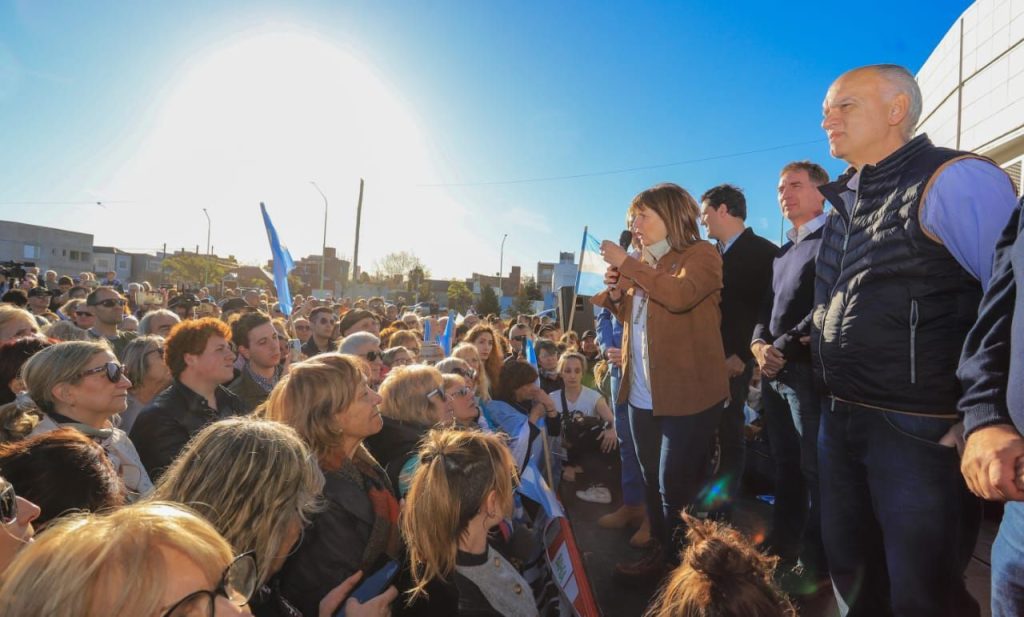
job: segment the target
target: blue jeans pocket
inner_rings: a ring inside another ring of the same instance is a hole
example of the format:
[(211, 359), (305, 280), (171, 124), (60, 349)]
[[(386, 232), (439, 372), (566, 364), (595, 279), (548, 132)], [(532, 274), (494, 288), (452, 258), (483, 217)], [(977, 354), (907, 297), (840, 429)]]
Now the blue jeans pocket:
[(880, 412), (888, 426), (895, 432), (908, 439), (941, 451), (956, 453), (956, 447), (943, 445), (937, 442), (949, 431), (956, 421), (891, 412)]

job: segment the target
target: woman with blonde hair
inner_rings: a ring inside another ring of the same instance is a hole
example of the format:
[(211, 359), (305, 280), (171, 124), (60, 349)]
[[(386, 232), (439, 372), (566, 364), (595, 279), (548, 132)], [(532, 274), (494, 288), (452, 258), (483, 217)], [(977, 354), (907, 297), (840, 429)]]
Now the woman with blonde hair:
[(469, 343), (461, 343), (452, 350), (451, 357), (464, 360), (469, 366), (473, 373), (477, 397), (484, 403), (491, 401), (491, 383), (482, 361), (476, 345)]
[(381, 430), (382, 419), (377, 407), (382, 398), (370, 388), (365, 361), (357, 357), (328, 352), (293, 365), (277, 384), (267, 399), (256, 411), (256, 415), (289, 425), (305, 441), (324, 476), (323, 510), (312, 517), (312, 521), (297, 549), (285, 563), (280, 574), (280, 591), (305, 615), (315, 614), (318, 601), (343, 580), (358, 571), (374, 573), (382, 560), (398, 558), (400, 551), (400, 539), (397, 526), (398, 508), (388, 477), (363, 445), (365, 439)]
[(441, 373), (434, 367), (421, 365), (400, 368), (390, 373), (381, 385), (379, 392), (382, 398), (380, 409), (383, 420), (383, 429), (378, 433), (368, 438), (366, 444), (369, 450), (385, 469), (399, 500), (407, 493), (412, 474), (418, 461), (415, 455), (420, 441), (430, 429), (441, 424), (452, 425), (454, 418), (451, 402), (446, 397)]
[(414, 585), (410, 595), (413, 600), (423, 594), (430, 583), (453, 580), (458, 596), (458, 615), (528, 617), (538, 616), (537, 605), (530, 587), (519, 573), (489, 542), (488, 533), (513, 513), (513, 494), (517, 481), (516, 466), (507, 448), (500, 437), (478, 431), (436, 431), (429, 432), (419, 452), (421, 463), (414, 476), (401, 521), (403, 535), (408, 547)]
[(184, 617), (194, 615), (225, 617), (251, 614), (245, 607), (256, 587), (256, 566), (251, 554), (233, 555), (231, 547), (208, 522), (179, 504), (144, 503), (101, 514), (74, 515), (54, 523), (18, 556), (6, 571), (0, 591), (0, 617), (22, 617), (30, 615), (59, 615), (63, 617), (89, 617), (99, 615), (128, 615), (142, 617)]
[(43, 416), (30, 435), (35, 436), (66, 426), (75, 429), (98, 442), (102, 447), (133, 498), (152, 490), (152, 484), (134, 445), (125, 432), (113, 425), (112, 418), (126, 409), (128, 389), (133, 385), (124, 374), (123, 368), (105, 341), (70, 341), (55, 344), (36, 353), (22, 367), (22, 376), (29, 398)]
[(501, 371), (504, 360), (505, 352), (501, 338), (493, 327), (484, 323), (480, 323), (469, 330), (463, 341), (476, 347), (482, 366), (480, 370), (486, 373), (489, 384), (489, 391), (492, 396), (498, 386)]
[(37, 320), (31, 313), (24, 309), (9, 305), (0, 305), (0, 343), (27, 336), (33, 336), (39, 334), (40, 330)]
[(618, 575), (638, 580), (659, 576), (679, 557), (674, 542), (682, 538), (680, 512), (696, 498), (707, 479), (713, 439), (729, 391), (720, 326), (721, 316), (719, 307), (722, 285), (722, 260), (716, 248), (701, 239), (698, 228), (699, 208), (690, 193), (675, 184), (660, 184), (635, 195), (626, 215), (641, 249), (641, 257), (632, 257), (614, 241), (603, 241), (600, 249), (608, 267), (604, 280), (608, 288), (593, 297), (593, 303), (609, 309), (624, 326), (622, 344), (622, 373), (617, 404), (629, 403), (629, 418), (643, 476), (652, 537), (660, 543), (638, 562), (618, 564)]

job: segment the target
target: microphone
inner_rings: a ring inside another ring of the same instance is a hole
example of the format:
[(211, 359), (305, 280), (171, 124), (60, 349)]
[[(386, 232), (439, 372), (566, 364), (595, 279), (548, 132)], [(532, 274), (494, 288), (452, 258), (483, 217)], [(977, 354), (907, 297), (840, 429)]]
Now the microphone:
[(628, 251), (632, 245), (633, 233), (629, 230), (625, 230), (621, 232), (619, 239), (619, 244), (624, 250)]

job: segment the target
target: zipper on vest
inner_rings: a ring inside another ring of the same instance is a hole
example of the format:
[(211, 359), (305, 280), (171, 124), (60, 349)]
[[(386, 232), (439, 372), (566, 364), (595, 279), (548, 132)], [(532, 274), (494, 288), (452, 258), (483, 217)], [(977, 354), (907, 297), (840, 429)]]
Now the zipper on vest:
[(919, 319), (918, 304), (917, 299), (911, 300), (910, 315), (910, 384), (916, 384), (916, 331)]

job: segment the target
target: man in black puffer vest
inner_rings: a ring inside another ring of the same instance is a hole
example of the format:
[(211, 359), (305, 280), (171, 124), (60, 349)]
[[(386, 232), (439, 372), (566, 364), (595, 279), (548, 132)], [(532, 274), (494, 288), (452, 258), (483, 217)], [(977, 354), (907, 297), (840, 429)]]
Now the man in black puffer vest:
[(834, 82), (825, 97), (823, 127), (828, 135), (832, 155), (848, 162), (853, 167), (835, 182), (819, 188), (834, 207), (824, 228), (817, 263), (811, 351), (825, 397), (819, 439), (819, 465), (822, 506), (822, 533), (832, 579), (851, 616), (966, 617), (979, 614), (979, 607), (967, 592), (962, 576), (977, 534), (978, 503), (970, 499), (959, 471), (957, 402), (961, 392), (955, 376), (960, 352), (991, 272), (993, 248), (1016, 202), (1011, 181), (996, 165), (979, 157), (934, 146), (924, 134), (911, 139), (921, 112), (921, 93), (913, 77), (904, 67), (878, 65), (852, 70)]

